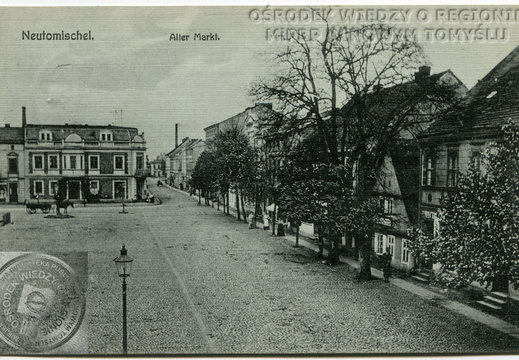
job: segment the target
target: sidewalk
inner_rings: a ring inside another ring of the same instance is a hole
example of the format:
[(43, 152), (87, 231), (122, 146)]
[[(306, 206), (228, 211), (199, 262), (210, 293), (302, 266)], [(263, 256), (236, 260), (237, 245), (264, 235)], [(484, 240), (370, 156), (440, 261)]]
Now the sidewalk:
[[(449, 299), (444, 296), (412, 283), (398, 278), (392, 278), (390, 282), (391, 284), (427, 300), (430, 300), (443, 307), (473, 320), (517, 339), (519, 339), (519, 327), (515, 326), (495, 317), (471, 307)], [(340, 261), (355, 269), (359, 269), (360, 265), (358, 261), (352, 259), (344, 256), (340, 256)], [(318, 246), (299, 237), (299, 246), (305, 247), (318, 253)], [(383, 279), (382, 271), (371, 267), (371, 274), (377, 278)], [(286, 235), (282, 237), (291, 242), (295, 243), (296, 239), (294, 235)], [(168, 185), (167, 187), (180, 193), (189, 196), (189, 193), (179, 190)], [(327, 255), (327, 250), (325, 247), (323, 255)], [(235, 215), (235, 212), (231, 210), (230, 213)], [(194, 198), (198, 201), (198, 195)]]

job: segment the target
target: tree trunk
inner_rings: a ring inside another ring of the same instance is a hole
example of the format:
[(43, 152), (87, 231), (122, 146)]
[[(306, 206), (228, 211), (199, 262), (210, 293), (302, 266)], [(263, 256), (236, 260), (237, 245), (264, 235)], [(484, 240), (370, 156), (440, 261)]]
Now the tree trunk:
[(276, 219), (276, 215), (277, 205), (274, 205), (274, 209), (273, 214), (271, 219), (272, 225), (272, 234), (274, 237), (275, 233)]
[(227, 206), (227, 210), (226, 214), (229, 215), (230, 215), (230, 201), (229, 190), (227, 190), (226, 195), (227, 200), (226, 202)]
[(256, 184), (255, 202), (254, 213), (254, 217), (253, 224), (255, 229), (256, 227), (256, 219), (258, 214), (259, 200), (259, 195), (257, 190), (258, 188)]
[(360, 247), (361, 255), (359, 274), (359, 280), (372, 280), (371, 267), (371, 258), (373, 250), (372, 249), (371, 243), (369, 240), (369, 235), (364, 235), (362, 238), (362, 242), (359, 247)]
[(217, 211), (220, 211), (220, 193), (218, 190), (217, 197)]
[(324, 254), (324, 238), (322, 233), (321, 228), (318, 224), (317, 226), (318, 234), (318, 238), (319, 248), (317, 256), (318, 259), (323, 259)]
[(244, 200), (243, 189), (241, 192), (241, 200), (242, 212), (244, 220), (244, 223), (247, 223), (248, 219), (247, 218), (247, 214), (245, 210)]
[(240, 210), (240, 200), (238, 188), (236, 186), (235, 190), (236, 200), (235, 202), (237, 214), (237, 221), (241, 221)]
[(201, 191), (202, 190), (198, 189), (198, 201), (197, 205), (199, 205), (200, 207), (201, 203)]
[(295, 247), (299, 247), (299, 233), (300, 227), (299, 224), (296, 228), (296, 238)]

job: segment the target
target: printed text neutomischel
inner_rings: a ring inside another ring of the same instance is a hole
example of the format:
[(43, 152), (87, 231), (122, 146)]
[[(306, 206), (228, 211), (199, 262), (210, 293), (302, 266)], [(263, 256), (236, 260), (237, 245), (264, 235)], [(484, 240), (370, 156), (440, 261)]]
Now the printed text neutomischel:
[(78, 30), (74, 32), (67, 32), (63, 31), (59, 32), (48, 32), (44, 31), (40, 32), (22, 31), (22, 40), (28, 40), (51, 41), (55, 41), (70, 40), (75, 41), (90, 40), (94, 40), (90, 30), (86, 32)]

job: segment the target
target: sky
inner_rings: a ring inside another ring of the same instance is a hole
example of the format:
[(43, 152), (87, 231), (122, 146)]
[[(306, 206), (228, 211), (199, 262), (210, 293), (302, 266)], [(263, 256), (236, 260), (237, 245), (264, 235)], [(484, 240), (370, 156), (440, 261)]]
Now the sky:
[[(287, 14), (301, 14), (311, 8), (250, 6), (236, 7), (225, 6), (155, 7), (0, 7), (0, 125), (21, 126), (22, 105), (27, 107), (27, 122), (35, 124), (63, 124), (118, 125), (136, 127), (147, 139), (149, 160), (174, 148), (174, 124), (179, 123), (179, 138), (205, 138), (204, 128), (241, 112), (256, 101), (248, 95), (250, 83), (273, 70), (258, 53), (273, 51), (280, 43), (267, 40), (267, 31), (294, 26), (310, 29), (316, 25), (310, 21), (297, 24), (282, 21)], [(519, 19), (506, 20), (478, 18), (483, 10), (492, 11), (496, 7), (459, 5), (451, 7), (452, 13), (438, 12), (446, 7), (394, 5), (394, 24), (419, 31), (421, 44), (429, 58), (433, 73), (449, 69), (470, 88), (519, 44)], [(75, 34), (77, 30), (90, 33), (94, 40), (68, 41), (22, 40), (22, 33), (69, 32)], [(483, 28), (485, 39), (428, 40), (425, 29), (461, 31)], [(354, 7), (333, 7), (333, 14), (341, 21), (340, 11), (357, 9), (364, 12), (378, 7), (358, 5)], [(218, 41), (193, 41), (194, 33), (218, 35)], [(273, 24), (265, 14), (271, 14), (277, 9), (283, 17)], [(506, 31), (506, 40), (492, 40), (492, 31)], [(426, 10), (430, 17), (427, 21), (417, 21), (418, 10)], [(171, 34), (190, 35), (187, 41), (170, 40)], [(392, 14), (387, 6), (379, 6), (380, 16)], [(466, 10), (461, 16), (473, 16), (459, 20), (460, 10)], [(407, 21), (404, 15), (398, 20), (398, 11), (408, 16)], [(516, 9), (510, 4), (507, 9)]]

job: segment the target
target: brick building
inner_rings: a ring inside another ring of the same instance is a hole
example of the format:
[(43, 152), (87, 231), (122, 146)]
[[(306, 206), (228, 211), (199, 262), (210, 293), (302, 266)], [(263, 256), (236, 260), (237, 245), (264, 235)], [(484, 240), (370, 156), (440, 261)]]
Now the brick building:
[(146, 178), (149, 174), (146, 164), (146, 141), (136, 128), (112, 126), (82, 125), (27, 124), (24, 106), (22, 116), (22, 127), (6, 127), (0, 129), (0, 202), (22, 202), (29, 199), (53, 199), (60, 185), (62, 195), (71, 200), (131, 200), (143, 197), (146, 189)]

